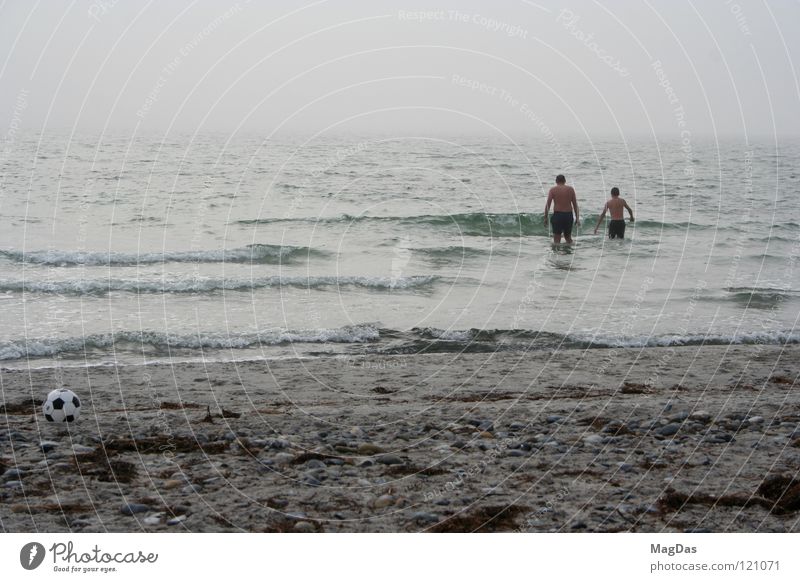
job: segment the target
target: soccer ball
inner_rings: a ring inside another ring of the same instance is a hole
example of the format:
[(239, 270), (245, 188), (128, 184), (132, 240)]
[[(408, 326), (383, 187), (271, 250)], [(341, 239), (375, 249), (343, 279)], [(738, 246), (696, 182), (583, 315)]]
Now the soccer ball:
[(43, 406), (43, 412), (47, 421), (60, 423), (65, 422), (73, 422), (79, 417), (81, 404), (77, 395), (70, 390), (64, 388), (60, 388), (49, 393)]

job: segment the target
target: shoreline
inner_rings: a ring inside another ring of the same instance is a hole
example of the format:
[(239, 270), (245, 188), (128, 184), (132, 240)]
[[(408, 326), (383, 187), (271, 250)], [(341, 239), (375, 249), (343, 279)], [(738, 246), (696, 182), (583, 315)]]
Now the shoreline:
[[(379, 354), (241, 361), (61, 367), (64, 384), (82, 398), (81, 419), (68, 427), (46, 424), (36, 403), (53, 387), (55, 368), (0, 369), (3, 401), (0, 432), (0, 521), (3, 531), (399, 531), (800, 531), (800, 396), (795, 392), (800, 365), (800, 345), (748, 345), (581, 349), (549, 351), (406, 355)], [(346, 364), (369, 359), (397, 363), (393, 368)]]

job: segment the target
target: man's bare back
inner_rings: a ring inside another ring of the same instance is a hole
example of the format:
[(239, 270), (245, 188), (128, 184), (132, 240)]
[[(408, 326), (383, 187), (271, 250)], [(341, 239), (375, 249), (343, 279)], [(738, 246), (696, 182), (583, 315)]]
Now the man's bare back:
[(565, 185), (557, 185), (551, 188), (547, 197), (553, 201), (553, 210), (556, 212), (572, 212), (573, 209), (572, 204), (576, 197), (575, 191), (571, 186)]
[(623, 198), (619, 197), (613, 197), (608, 200), (606, 204), (610, 215), (610, 220), (624, 220), (624, 211), (627, 206), (626, 202)]

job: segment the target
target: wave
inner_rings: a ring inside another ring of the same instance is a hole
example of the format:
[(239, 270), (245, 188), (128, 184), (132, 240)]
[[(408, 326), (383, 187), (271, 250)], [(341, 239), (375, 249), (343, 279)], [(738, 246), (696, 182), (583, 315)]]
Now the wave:
[[(707, 335), (695, 334), (630, 337), (598, 337), (560, 334), (533, 330), (476, 329), (448, 330), (433, 328), (415, 328), (405, 331), (381, 328), (376, 324), (362, 324), (337, 328), (301, 330), (267, 330), (249, 333), (206, 333), (181, 335), (149, 331), (125, 331), (60, 339), (26, 339), (0, 343), (0, 360), (17, 360), (27, 358), (41, 358), (72, 354), (80, 357), (94, 352), (129, 351), (159, 355), (184, 355), (188, 351), (249, 349), (292, 344), (344, 344), (351, 354), (408, 355), (430, 353), (484, 353), (502, 351), (522, 352), (540, 350), (603, 348), (632, 349), (659, 347), (734, 345), (779, 345), (800, 343), (800, 332), (792, 331)], [(310, 352), (308, 355), (331, 354), (327, 352)]]
[(0, 281), (0, 292), (19, 292), (72, 295), (103, 295), (111, 292), (158, 293), (209, 293), (221, 291), (250, 291), (262, 288), (273, 288), (292, 287), (308, 289), (323, 289), (329, 287), (356, 287), (377, 290), (407, 290), (432, 286), (442, 277), (430, 275), (403, 277), (335, 276), (289, 277), (276, 276), (247, 279), (222, 279), (216, 278), (149, 281), (118, 279), (84, 279), (65, 281)]
[(59, 339), (22, 340), (0, 343), (0, 361), (48, 357), (66, 354), (82, 355), (92, 351), (133, 348), (140, 350), (144, 348), (160, 353), (167, 353), (172, 350), (202, 350), (243, 349), (297, 343), (364, 343), (379, 339), (379, 330), (369, 324), (332, 329), (302, 330), (295, 331), (271, 330), (256, 333), (228, 334), (213, 333), (192, 335), (169, 334), (150, 331), (125, 331)]
[[(543, 215), (539, 213), (464, 213), (460, 214), (403, 216), (356, 216), (345, 214), (332, 217), (320, 217), (290, 218), (282, 217), (239, 220), (235, 224), (246, 225), (255, 225), (285, 223), (331, 224), (386, 223), (395, 223), (406, 226), (451, 228), (457, 233), (467, 236), (492, 236), (496, 237), (517, 236), (547, 236), (549, 232), (543, 221)], [(640, 220), (631, 225), (637, 229), (658, 230), (711, 230), (724, 228), (717, 225), (705, 225), (689, 222), (662, 222), (654, 220)], [(587, 225), (594, 225), (600, 215), (583, 215), (583, 222)]]
[(197, 251), (171, 251), (144, 253), (117, 253), (111, 252), (51, 250), (31, 251), (0, 250), (0, 256), (14, 262), (50, 266), (131, 266), (168, 263), (172, 262), (179, 263), (262, 263), (273, 264), (290, 262), (303, 257), (317, 257), (328, 256), (326, 252), (306, 247), (264, 244), (252, 244), (245, 247), (229, 249)]

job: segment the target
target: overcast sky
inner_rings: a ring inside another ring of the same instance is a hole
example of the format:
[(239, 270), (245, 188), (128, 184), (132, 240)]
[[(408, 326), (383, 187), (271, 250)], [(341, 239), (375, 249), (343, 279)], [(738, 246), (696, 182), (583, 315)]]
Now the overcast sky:
[(795, 30), (800, 20), (798, 1), (703, 0), (587, 1), (348, 1), (152, 1), (134, 0), (59, 1), (7, 0), (0, 3), (0, 127), (74, 129), (81, 132), (218, 130), (227, 132), (316, 131), (331, 128), (344, 131), (537, 132), (678, 136), (682, 132), (747, 136), (800, 135), (800, 37)]

